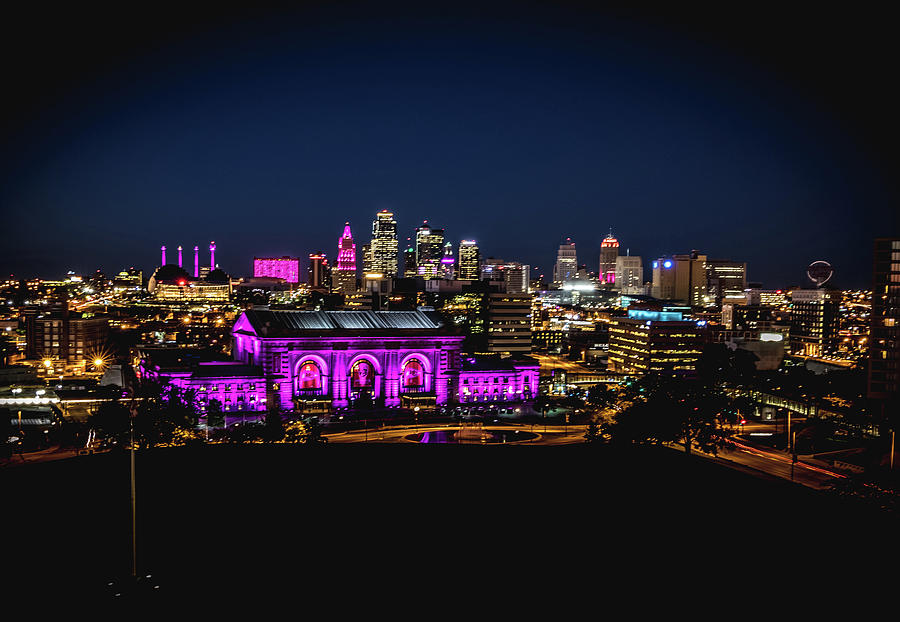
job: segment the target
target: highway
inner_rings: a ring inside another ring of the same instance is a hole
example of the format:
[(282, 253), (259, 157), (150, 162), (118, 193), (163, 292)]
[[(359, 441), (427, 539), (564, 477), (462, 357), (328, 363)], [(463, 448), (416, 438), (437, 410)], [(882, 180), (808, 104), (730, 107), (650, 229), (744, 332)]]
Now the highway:
[[(694, 454), (746, 472), (762, 473), (772, 477), (788, 480), (818, 490), (827, 489), (838, 480), (846, 478), (845, 475), (825, 467), (802, 461), (793, 464), (789, 453), (775, 450), (758, 448), (738, 441), (732, 441), (731, 446), (722, 450), (715, 456), (693, 449)], [(416, 443), (406, 437), (416, 433), (460, 428), (458, 423), (440, 425), (394, 426), (326, 435), (330, 443)], [(532, 432), (538, 436), (533, 439), (510, 444), (545, 446), (583, 444), (587, 425), (498, 424), (484, 426), (483, 430), (519, 430)], [(668, 444), (672, 448), (683, 452), (682, 445)]]

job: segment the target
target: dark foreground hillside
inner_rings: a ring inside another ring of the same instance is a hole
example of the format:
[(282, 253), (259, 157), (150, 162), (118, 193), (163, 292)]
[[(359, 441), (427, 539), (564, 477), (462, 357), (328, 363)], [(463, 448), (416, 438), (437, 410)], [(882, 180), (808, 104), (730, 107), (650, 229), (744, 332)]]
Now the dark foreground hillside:
[[(160, 587), (154, 594), (203, 602), (246, 598), (323, 600), (331, 606), (365, 606), (366, 601), (472, 591), (523, 595), (561, 589), (567, 593), (614, 578), (634, 585), (692, 577), (717, 580), (739, 589), (789, 573), (827, 572), (829, 576), (866, 566), (870, 544), (892, 528), (891, 516), (784, 482), (761, 479), (667, 450), (636, 450), (621, 454), (585, 446), (563, 448), (393, 445), (367, 446), (219, 446), (155, 451), (137, 455), (139, 565)], [(109, 454), (7, 469), (1, 472), (5, 587), (21, 603), (52, 593), (57, 602), (102, 602), (108, 598), (106, 583), (130, 570), (129, 455)]]

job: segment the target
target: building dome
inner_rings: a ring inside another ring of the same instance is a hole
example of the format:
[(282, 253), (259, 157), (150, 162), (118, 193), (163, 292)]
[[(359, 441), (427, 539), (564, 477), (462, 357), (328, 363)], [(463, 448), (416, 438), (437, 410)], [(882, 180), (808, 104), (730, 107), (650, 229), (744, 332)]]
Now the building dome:
[(168, 264), (157, 268), (152, 277), (157, 283), (163, 281), (175, 281), (183, 279), (187, 280), (191, 279), (190, 275), (182, 268), (173, 264)]
[(226, 283), (230, 281), (229, 275), (220, 268), (216, 268), (215, 270), (210, 271), (205, 280), (211, 283)]

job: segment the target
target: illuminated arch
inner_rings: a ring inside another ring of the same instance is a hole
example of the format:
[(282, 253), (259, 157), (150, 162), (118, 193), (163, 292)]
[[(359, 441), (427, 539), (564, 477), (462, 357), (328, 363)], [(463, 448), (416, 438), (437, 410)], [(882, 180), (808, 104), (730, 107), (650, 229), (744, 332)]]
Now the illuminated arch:
[[(327, 394), (329, 389), (328, 383), (329, 379), (327, 362), (321, 357), (316, 355), (307, 355), (300, 358), (296, 363), (293, 370), (292, 384), (295, 392), (317, 390), (323, 394)], [(307, 386), (301, 386), (304, 380), (301, 376), (304, 372), (308, 374), (312, 369), (309, 365), (313, 365), (317, 373), (317, 387)]]
[(381, 363), (375, 355), (368, 353), (360, 353), (353, 356), (350, 360), (348, 365), (348, 369), (352, 369), (354, 365), (361, 360), (365, 360), (372, 364), (376, 374), (380, 375), (383, 373)]

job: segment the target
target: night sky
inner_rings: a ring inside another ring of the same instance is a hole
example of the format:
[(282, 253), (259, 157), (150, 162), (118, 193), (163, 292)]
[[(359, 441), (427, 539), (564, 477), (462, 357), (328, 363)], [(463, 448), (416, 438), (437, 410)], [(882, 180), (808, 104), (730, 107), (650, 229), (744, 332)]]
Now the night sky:
[(423, 219), (446, 230), (449, 241), (476, 238), (484, 255), (528, 262), (549, 275), (558, 244), (570, 235), (589, 269), (597, 271), (600, 242), (611, 226), (623, 247), (645, 259), (697, 249), (713, 257), (748, 261), (748, 278), (773, 288), (805, 283), (805, 265), (822, 258), (834, 264), (837, 287), (870, 286), (873, 237), (898, 234), (897, 204), (896, 39), (887, 16), (783, 10), (743, 14), (674, 8), (644, 13), (569, 3), (400, 4), (339, 2), (208, 14), (198, 9), (156, 5), (145, 14), (18, 8), (5, 15), (3, 120), (0, 129), (0, 275), (57, 277), (68, 271), (113, 273), (132, 264), (149, 272), (159, 262), (159, 247), (190, 249), (217, 241), (217, 261), (231, 275), (249, 275), (253, 255), (334, 253), (344, 220), (350, 220), (358, 245), (368, 242), (376, 210), (394, 210), (403, 241)]

